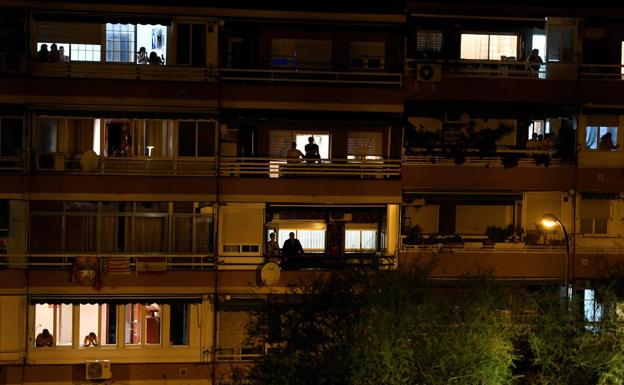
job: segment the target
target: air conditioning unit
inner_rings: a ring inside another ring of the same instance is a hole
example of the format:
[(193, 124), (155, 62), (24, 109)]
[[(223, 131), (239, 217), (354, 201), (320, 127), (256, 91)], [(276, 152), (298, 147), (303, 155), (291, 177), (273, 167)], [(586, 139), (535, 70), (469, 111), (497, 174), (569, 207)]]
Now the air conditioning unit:
[(436, 82), (441, 80), (441, 66), (438, 64), (418, 64), (416, 67), (416, 77), (417, 81), (422, 82)]
[(40, 171), (63, 171), (65, 167), (65, 153), (41, 153), (37, 155), (36, 164), (36, 169)]
[(86, 362), (86, 380), (101, 380), (110, 379), (112, 375), (111, 370), (111, 364), (109, 360), (97, 360)]

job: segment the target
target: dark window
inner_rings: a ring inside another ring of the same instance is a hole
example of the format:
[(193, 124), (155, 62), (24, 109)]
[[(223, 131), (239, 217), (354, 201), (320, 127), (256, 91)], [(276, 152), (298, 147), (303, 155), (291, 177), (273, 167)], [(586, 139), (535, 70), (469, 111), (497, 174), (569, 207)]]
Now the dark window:
[(116, 323), (117, 315), (117, 305), (107, 305), (108, 312), (103, 312), (103, 317), (102, 322), (104, 326), (103, 330), (104, 338), (104, 344), (111, 345), (116, 345), (116, 333), (117, 321)]
[(179, 303), (174, 303), (170, 305), (171, 312), (170, 323), (170, 341), (171, 345), (188, 345), (189, 343), (189, 304)]
[(177, 25), (177, 45), (177, 53), (176, 58), (178, 64), (190, 64), (191, 36), (191, 24), (181, 23)]
[(0, 156), (19, 156), (22, 152), (22, 118), (2, 118), (0, 121)]
[(193, 24), (192, 27), (192, 40), (191, 38), (192, 46), (191, 65), (198, 66), (202, 66), (206, 65), (206, 25), (202, 24)]

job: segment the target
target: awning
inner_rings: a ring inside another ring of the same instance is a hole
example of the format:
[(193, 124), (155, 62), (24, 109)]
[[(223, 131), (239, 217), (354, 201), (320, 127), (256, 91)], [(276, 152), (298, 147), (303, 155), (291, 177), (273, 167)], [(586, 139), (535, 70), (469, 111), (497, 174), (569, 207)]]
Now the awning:
[(109, 295), (105, 296), (77, 295), (72, 296), (60, 295), (46, 294), (44, 295), (32, 295), (29, 299), (29, 304), (118, 304), (141, 303), (145, 304), (152, 303), (166, 304), (183, 303), (202, 303), (202, 295), (160, 295), (156, 296), (152, 295)]

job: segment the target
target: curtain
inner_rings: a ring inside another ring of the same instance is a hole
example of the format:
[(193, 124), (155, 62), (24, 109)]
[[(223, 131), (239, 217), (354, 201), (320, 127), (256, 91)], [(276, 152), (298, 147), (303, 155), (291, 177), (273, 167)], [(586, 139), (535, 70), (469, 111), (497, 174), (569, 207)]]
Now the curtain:
[(96, 251), (96, 225), (95, 216), (66, 216), (65, 247), (66, 251), (75, 252), (92, 252)]
[(83, 154), (84, 152), (93, 148), (94, 130), (94, 119), (77, 119), (71, 118), (67, 120), (67, 153), (72, 154)]
[(134, 251), (139, 252), (164, 252), (166, 247), (166, 219), (162, 217), (135, 217), (135, 236)]
[(585, 142), (586, 148), (591, 149), (597, 149), (598, 144), (597, 141), (598, 131), (598, 127), (588, 127), (590, 126), (586, 127), (586, 137)]

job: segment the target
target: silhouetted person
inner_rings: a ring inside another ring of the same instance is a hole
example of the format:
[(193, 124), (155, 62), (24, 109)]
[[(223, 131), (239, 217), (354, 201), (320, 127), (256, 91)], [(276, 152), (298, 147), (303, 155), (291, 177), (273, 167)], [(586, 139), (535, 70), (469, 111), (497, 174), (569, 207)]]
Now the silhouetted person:
[(163, 60), (159, 57), (155, 51), (152, 51), (149, 56), (149, 65), (161, 65), (163, 64)]
[(37, 61), (40, 62), (48, 62), (50, 59), (50, 53), (49, 53), (47, 44), (42, 44), (39, 51), (37, 53)]
[(304, 251), (301, 244), (299, 240), (295, 238), (294, 232), (289, 232), (289, 239), (284, 242), (282, 249), (283, 265), (286, 267), (291, 267), (300, 265), (298, 259), (304, 256)]
[(319, 158), (320, 160), (319, 147), (315, 142), (314, 144), (314, 137), (310, 136), (308, 139), (308, 144), (306, 144), (304, 148), (305, 150), (305, 158), (307, 159), (311, 159), (313, 160), (308, 160), (308, 163), (316, 163)]
[(273, 231), (271, 234), (270, 232), (270, 239), (267, 243), (266, 248), (266, 254), (267, 262), (279, 263), (279, 257), (280, 251), (278, 242), (276, 240), (276, 235)]
[(48, 329), (43, 329), (42, 333), (38, 334), (35, 341), (36, 347), (50, 347), (54, 346), (54, 340), (53, 336), (49, 333)]
[(540, 68), (543, 63), (542, 59), (539, 55), (539, 50), (537, 49), (533, 49), (530, 56), (528, 58), (528, 62), (531, 69), (536, 72), (539, 72)]
[(55, 63), (57, 63), (61, 61), (60, 56), (60, 52), (58, 49), (56, 44), (54, 43), (53, 43), (50, 48), (50, 62)]
[(612, 134), (609, 131), (600, 138), (598, 149), (601, 151), (608, 151), (615, 150), (620, 146), (618, 145), (614, 145), (612, 138)]

